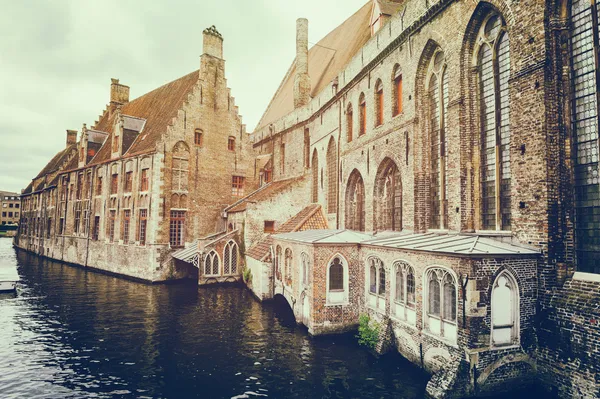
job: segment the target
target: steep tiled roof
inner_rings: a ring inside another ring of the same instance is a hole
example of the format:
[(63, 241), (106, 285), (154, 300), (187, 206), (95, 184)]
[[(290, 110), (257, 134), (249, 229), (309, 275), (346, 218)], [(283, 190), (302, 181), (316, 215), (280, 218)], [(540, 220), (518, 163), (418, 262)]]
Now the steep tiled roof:
[[(146, 120), (144, 127), (127, 152), (127, 154), (135, 154), (154, 151), (157, 141), (167, 128), (193, 89), (199, 78), (199, 71), (197, 70), (191, 73), (158, 88), (122, 106), (121, 114), (141, 118)], [(108, 132), (109, 136), (102, 147), (92, 161), (91, 164), (101, 163), (110, 159), (111, 152), (112, 132), (114, 124), (115, 113), (105, 112), (93, 129)]]
[(64, 149), (58, 152), (48, 163), (40, 172), (36, 177), (37, 178), (44, 176), (47, 174), (55, 172), (59, 169), (63, 162), (67, 160), (72, 151), (76, 149), (77, 144), (70, 144)]
[(290, 178), (273, 182), (261, 187), (225, 209), (226, 212), (232, 213), (245, 211), (248, 203), (255, 203), (266, 199), (273, 195), (282, 191), (294, 183), (304, 178), (302, 177), (298, 177)]
[[(318, 204), (311, 204), (280, 226), (274, 234), (279, 234), (310, 230), (328, 229), (327, 221), (320, 205)], [(270, 253), (270, 249), (272, 242), (272, 237), (269, 235), (258, 242), (247, 250), (246, 255), (261, 261), (267, 258)]]
[[(311, 98), (320, 92), (336, 77), (371, 37), (370, 21), (373, 4), (371, 0), (359, 10), (321, 40), (309, 50), (308, 61), (308, 70), (311, 82)], [(257, 128), (263, 127), (281, 118), (294, 110), (293, 97), (294, 76), (296, 70), (294, 61), (291, 66), (258, 124)]]

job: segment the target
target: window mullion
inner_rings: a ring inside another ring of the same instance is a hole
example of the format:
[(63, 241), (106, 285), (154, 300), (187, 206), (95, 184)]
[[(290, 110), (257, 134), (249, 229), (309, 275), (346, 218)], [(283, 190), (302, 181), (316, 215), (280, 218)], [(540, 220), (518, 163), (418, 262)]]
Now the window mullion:
[(446, 119), (444, 99), (445, 89), (445, 71), (443, 67), (440, 75), (439, 82), (440, 82), (438, 96), (439, 94), (439, 124), (440, 128), (439, 137), (439, 160), (440, 180), (439, 178), (440, 190), (439, 198), (440, 206), (440, 228), (445, 229), (447, 223), (445, 219), (445, 212), (446, 206), (445, 202), (446, 196), (446, 157), (445, 134), (445, 117)]
[[(502, 230), (501, 209), (501, 162), (502, 158), (501, 153), (501, 110), (500, 87), (500, 76), (497, 49), (498, 43), (496, 40), (491, 47), (492, 54), (493, 82), (494, 87), (495, 115), (495, 199), (495, 218), (496, 230)], [(502, 36), (499, 33), (497, 37)]]

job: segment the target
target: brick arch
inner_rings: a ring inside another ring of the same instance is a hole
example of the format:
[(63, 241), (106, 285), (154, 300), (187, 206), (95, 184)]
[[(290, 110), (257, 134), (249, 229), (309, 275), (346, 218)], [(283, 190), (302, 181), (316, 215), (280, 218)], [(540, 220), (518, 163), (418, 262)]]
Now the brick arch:
[(356, 169), (354, 169), (349, 176), (347, 185), (346, 186), (344, 222), (344, 227), (348, 229), (361, 231), (365, 231), (365, 195), (366, 195), (364, 183), (361, 173)]
[(375, 178), (373, 193), (373, 230), (402, 231), (402, 180), (400, 174), (400, 170), (396, 163), (390, 158), (385, 157), (380, 163)]
[(450, 364), (452, 358), (449, 352), (446, 348), (438, 347), (432, 347), (425, 352), (423, 359), (424, 367), (431, 372), (435, 373), (443, 369), (444, 364)]
[(504, 366), (508, 365), (512, 363), (526, 363), (534, 372), (537, 368), (534, 361), (531, 357), (524, 353), (517, 353), (515, 354), (510, 354), (505, 356), (493, 363), (487, 366), (478, 376), (477, 381), (478, 386), (483, 386), (491, 375), (497, 370)]

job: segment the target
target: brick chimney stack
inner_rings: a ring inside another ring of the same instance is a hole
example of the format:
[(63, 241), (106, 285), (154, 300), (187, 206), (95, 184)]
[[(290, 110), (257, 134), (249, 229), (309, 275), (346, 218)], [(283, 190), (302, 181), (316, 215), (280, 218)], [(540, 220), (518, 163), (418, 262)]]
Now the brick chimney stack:
[(203, 31), (203, 53), (217, 58), (223, 59), (223, 38), (214, 25)]
[(67, 130), (66, 137), (66, 145), (67, 147), (72, 144), (75, 144), (77, 141), (77, 137), (78, 131), (76, 130)]
[(119, 83), (119, 79), (112, 78), (111, 81), (110, 100), (110, 104), (114, 106), (118, 104), (125, 104), (129, 102), (129, 94), (130, 90), (129, 86), (126, 86)]
[(310, 98), (311, 84), (308, 72), (308, 20), (304, 18), (300, 18), (297, 20), (296, 43), (296, 72), (294, 82), (294, 107), (297, 108), (304, 106), (309, 102)]

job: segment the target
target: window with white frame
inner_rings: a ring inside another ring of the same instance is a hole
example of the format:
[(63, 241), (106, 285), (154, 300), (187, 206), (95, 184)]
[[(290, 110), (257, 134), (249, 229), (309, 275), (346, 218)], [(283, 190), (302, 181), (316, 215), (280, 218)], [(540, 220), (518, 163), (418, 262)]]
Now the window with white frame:
[(346, 261), (339, 255), (337, 255), (329, 262), (327, 270), (327, 304), (336, 304), (347, 303), (349, 299), (348, 296), (348, 269)]
[(367, 262), (369, 266), (369, 296), (368, 303), (372, 308), (385, 309), (386, 279), (386, 271), (383, 263), (378, 257), (370, 257)]
[(504, 270), (496, 279), (492, 288), (491, 308), (492, 346), (500, 346), (515, 345), (519, 343), (519, 328), (518, 324), (520, 312), (519, 311), (519, 291), (517, 282), (511, 274)]
[(225, 246), (223, 255), (224, 259), (224, 274), (236, 274), (238, 267), (238, 248), (237, 244), (233, 241), (229, 241)]
[(426, 275), (426, 288), (424, 302), (427, 306), (427, 310), (424, 315), (424, 324), (427, 331), (455, 343), (457, 336), (457, 323), (456, 319), (457, 309), (457, 283), (453, 274), (449, 270), (442, 268), (434, 267), (427, 270)]
[(219, 259), (217, 253), (213, 250), (206, 255), (204, 263), (204, 276), (219, 276)]
[(402, 261), (398, 261), (394, 263), (393, 271), (395, 271), (394, 280), (394, 302), (392, 305), (392, 315), (411, 324), (416, 324), (416, 308), (415, 310), (416, 288), (414, 270), (412, 266), (406, 262)]

